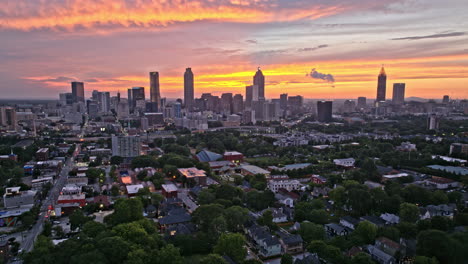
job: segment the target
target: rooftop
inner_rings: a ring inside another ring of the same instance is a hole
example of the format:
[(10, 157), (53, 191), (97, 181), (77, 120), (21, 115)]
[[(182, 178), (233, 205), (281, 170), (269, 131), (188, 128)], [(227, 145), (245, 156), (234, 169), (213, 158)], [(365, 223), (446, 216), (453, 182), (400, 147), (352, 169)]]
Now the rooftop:
[(206, 177), (206, 172), (203, 170), (198, 169), (194, 167), (190, 168), (182, 168), (178, 169), (179, 173), (184, 176), (188, 178), (202, 177)]

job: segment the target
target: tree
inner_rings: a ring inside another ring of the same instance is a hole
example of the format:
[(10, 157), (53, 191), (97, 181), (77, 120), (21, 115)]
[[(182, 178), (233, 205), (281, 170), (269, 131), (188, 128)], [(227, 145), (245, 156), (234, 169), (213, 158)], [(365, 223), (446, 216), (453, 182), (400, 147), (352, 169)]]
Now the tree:
[(363, 221), (358, 224), (358, 225), (352, 235), (356, 235), (364, 244), (372, 244), (374, 241), (377, 233), (377, 229), (374, 225), (367, 221)]
[(210, 254), (201, 259), (200, 263), (207, 264), (228, 264), (226, 260), (219, 255), (215, 254)]
[(362, 252), (359, 253), (352, 257), (351, 262), (351, 264), (374, 264), (375, 262), (366, 254)]
[(263, 225), (269, 227), (270, 229), (273, 228), (274, 223), (273, 222), (273, 217), (272, 212), (271, 210), (268, 210), (264, 211), (261, 217), (257, 220), (260, 225)]
[(399, 217), (400, 215), (401, 220), (407, 222), (414, 223), (418, 220), (420, 216), (420, 212), (418, 207), (416, 205), (409, 203), (402, 203), (400, 206)]
[(300, 228), (299, 233), (305, 242), (309, 243), (314, 240), (324, 240), (325, 238), (325, 231), (323, 227), (323, 226), (316, 224), (308, 222), (303, 222), (300, 224)]
[(155, 168), (158, 167), (159, 164), (155, 157), (147, 155), (143, 155), (134, 158), (131, 163), (131, 167), (134, 169), (135, 168), (142, 168), (151, 167)]
[(91, 220), (90, 218), (85, 216), (82, 211), (81, 209), (78, 209), (74, 211), (69, 217), (70, 226), (71, 230), (75, 230), (77, 228), (81, 229), (82, 226), (87, 222)]
[(452, 263), (452, 255), (454, 252), (454, 246), (452, 241), (446, 233), (438, 230), (427, 230), (419, 233), (417, 240), (417, 254), (428, 257), (435, 257), (439, 262), (444, 263)]
[(245, 258), (248, 253), (244, 247), (245, 239), (241, 234), (237, 233), (232, 233), (228, 234), (222, 234), (214, 248), (214, 252), (220, 255), (227, 255), (240, 264)]
[(207, 232), (212, 228), (211, 224), (214, 219), (218, 217), (223, 215), (224, 210), (222, 206), (218, 204), (211, 204), (207, 205), (202, 205), (197, 208), (194, 212), (192, 216), (193, 217), (193, 221), (200, 226), (201, 230)]
[(121, 223), (126, 223), (143, 219), (143, 205), (140, 199), (119, 199), (115, 202), (114, 209), (114, 213), (105, 217), (104, 221), (111, 225), (117, 225)]
[(435, 257), (429, 258), (431, 257), (421, 256), (416, 256), (414, 260), (414, 264), (439, 264), (439, 263)]
[(98, 222), (93, 221), (89, 221), (83, 225), (83, 227), (82, 232), (88, 236), (93, 238), (100, 234), (100, 233), (105, 231), (106, 229), (105, 225), (102, 224)]
[(289, 254), (283, 254), (281, 258), (281, 262), (279, 263), (284, 264), (293, 264), (293, 260), (294, 261), (292, 256)]
[(225, 210), (224, 209), (224, 214), (227, 224), (228, 230), (232, 232), (236, 232), (242, 229), (242, 228), (244, 224), (248, 219), (248, 209), (240, 207), (241, 206), (232, 206)]
[(115, 236), (111, 237), (107, 237), (102, 239), (97, 242), (97, 248), (106, 256), (110, 263), (122, 263), (126, 258), (130, 249), (131, 245), (120, 236)]
[(110, 163), (113, 165), (119, 165), (123, 162), (123, 158), (120, 156), (112, 156), (110, 160)]

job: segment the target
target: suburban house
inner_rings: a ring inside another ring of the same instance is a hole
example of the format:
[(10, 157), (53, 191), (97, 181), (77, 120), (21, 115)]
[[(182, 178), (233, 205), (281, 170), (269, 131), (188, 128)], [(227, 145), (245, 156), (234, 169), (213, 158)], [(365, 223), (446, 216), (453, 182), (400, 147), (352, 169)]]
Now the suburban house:
[(345, 216), (340, 219), (340, 225), (344, 226), (345, 227), (349, 228), (353, 230), (355, 229), (360, 221), (357, 219), (353, 217), (349, 216)]
[(453, 218), (456, 208), (457, 208), (455, 204), (444, 204), (440, 205), (429, 205), (425, 207), (420, 207), (420, 211), (421, 217), (422, 220), (427, 219), (429, 219), (435, 216), (443, 216), (451, 218)]
[(329, 237), (340, 236), (345, 236), (351, 233), (352, 231), (353, 230), (349, 228), (336, 223), (331, 223), (323, 225), (325, 226), (325, 230), (327, 234)]
[(394, 214), (386, 213), (380, 215), (380, 218), (386, 222), (386, 225), (391, 225), (398, 224), (400, 221), (400, 217)]
[(196, 185), (200, 185), (203, 186), (207, 185), (207, 176), (205, 171), (194, 167), (190, 168), (179, 168), (178, 171), (179, 175), (184, 178), (188, 181), (194, 181)]
[(297, 235), (287, 234), (283, 232), (278, 232), (280, 236), (280, 242), (282, 246), (283, 250), (283, 254), (295, 254), (299, 253), (303, 251), (303, 240), (301, 236)]
[(428, 185), (434, 186), (435, 188), (443, 190), (443, 189), (454, 188), (458, 187), (459, 186), (459, 182), (446, 178), (433, 176), (429, 179), (425, 180), (425, 183)]
[(254, 241), (259, 252), (262, 257), (269, 257), (279, 255), (282, 253), (282, 247), (279, 239), (274, 236), (264, 227), (259, 226), (255, 224), (246, 229), (246, 233), (249, 238)]
[(394, 257), (399, 251), (400, 253), (400, 255), (404, 255), (403, 247), (398, 243), (392, 240), (385, 237), (380, 237), (375, 240), (375, 244), (374, 245), (386, 253)]
[(395, 264), (397, 263), (395, 259), (395, 258), (381, 250), (377, 247), (373, 245), (367, 245), (367, 252), (370, 254), (371, 258), (380, 264)]
[(318, 185), (324, 184), (328, 181), (327, 180), (325, 177), (318, 175), (312, 175), (311, 177), (311, 181), (315, 184), (320, 184)]
[(363, 221), (367, 221), (376, 226), (377, 227), (381, 227), (385, 226), (385, 221), (379, 217), (370, 215), (372, 216), (364, 216), (360, 217), (360, 220)]
[(172, 184), (163, 184), (161, 185), (162, 191), (162, 195), (167, 198), (175, 198), (177, 197), (178, 189), (176, 185), (171, 183)]

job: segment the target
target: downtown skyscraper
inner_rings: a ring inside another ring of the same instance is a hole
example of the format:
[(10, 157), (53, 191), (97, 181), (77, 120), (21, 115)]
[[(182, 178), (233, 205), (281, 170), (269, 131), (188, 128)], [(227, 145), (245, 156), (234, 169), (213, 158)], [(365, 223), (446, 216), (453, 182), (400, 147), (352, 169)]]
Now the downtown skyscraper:
[(405, 95), (405, 83), (394, 83), (393, 86), (393, 92), (392, 103), (400, 105), (404, 103)]
[(194, 76), (192, 71), (191, 68), (186, 68), (186, 70), (184, 74), (184, 100), (185, 108), (189, 110), (190, 112), (193, 108), (194, 100)]
[(82, 82), (71, 82), (72, 94), (73, 102), (83, 102), (85, 101), (84, 90), (84, 83)]
[(161, 97), (160, 92), (159, 73), (157, 72), (150, 72), (150, 101), (152, 104), (156, 104), (156, 109), (161, 109)]
[(378, 102), (385, 101), (386, 99), (386, 86), (387, 76), (385, 72), (384, 67), (382, 67), (380, 72), (378, 76), (377, 92), (376, 101)]
[[(253, 78), (253, 85), (257, 85), (258, 87), (258, 98), (265, 98), (265, 77), (262, 72), (259, 66), (258, 69)], [(254, 100), (255, 102), (255, 99)]]

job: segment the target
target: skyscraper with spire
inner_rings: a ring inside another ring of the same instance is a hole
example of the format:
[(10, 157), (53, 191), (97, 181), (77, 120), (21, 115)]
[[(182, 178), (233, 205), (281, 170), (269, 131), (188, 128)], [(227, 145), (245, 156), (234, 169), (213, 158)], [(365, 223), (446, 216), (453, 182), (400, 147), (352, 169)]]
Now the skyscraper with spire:
[(264, 99), (265, 97), (265, 92), (264, 94), (265, 88), (265, 78), (259, 66), (258, 69), (253, 78), (253, 85), (257, 85), (258, 87), (258, 97)]
[(159, 73), (157, 72), (150, 72), (150, 102), (155, 104), (156, 102), (158, 110), (160, 108), (161, 100), (160, 90), (159, 77)]
[(386, 99), (386, 86), (387, 76), (385, 72), (383, 65), (378, 76), (377, 94), (376, 101), (378, 102), (387, 100)]
[(194, 76), (192, 71), (191, 68), (186, 68), (186, 70), (184, 74), (184, 100), (185, 108), (189, 110), (190, 112), (193, 108), (194, 98)]

